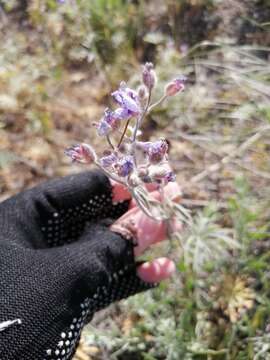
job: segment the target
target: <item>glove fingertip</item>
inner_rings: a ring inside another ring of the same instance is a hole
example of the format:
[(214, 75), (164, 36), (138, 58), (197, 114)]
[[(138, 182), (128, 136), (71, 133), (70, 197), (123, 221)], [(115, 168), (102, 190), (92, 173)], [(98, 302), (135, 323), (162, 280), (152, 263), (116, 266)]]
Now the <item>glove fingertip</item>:
[(174, 273), (176, 269), (175, 265), (173, 261), (167, 258), (160, 258), (156, 259), (151, 262), (146, 262), (139, 266), (137, 270), (137, 274), (140, 278), (142, 280), (146, 282), (153, 283), (159, 282), (170, 277)]

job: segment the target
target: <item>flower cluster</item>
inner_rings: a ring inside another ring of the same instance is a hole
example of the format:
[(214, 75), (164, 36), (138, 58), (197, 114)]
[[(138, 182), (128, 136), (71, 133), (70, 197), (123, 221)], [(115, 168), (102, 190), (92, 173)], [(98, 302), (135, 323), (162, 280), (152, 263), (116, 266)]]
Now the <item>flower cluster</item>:
[(66, 154), (74, 161), (87, 164), (94, 163), (100, 168), (109, 176), (125, 185), (130, 189), (149, 183), (154, 183), (159, 187), (164, 186), (169, 182), (175, 181), (175, 175), (171, 169), (168, 160), (168, 152), (169, 148), (166, 139), (160, 139), (154, 142), (146, 141), (148, 142), (139, 141), (138, 137), (140, 133), (139, 129), (143, 121), (153, 108), (161, 104), (165, 99), (175, 95), (183, 91), (185, 87), (186, 77), (180, 76), (168, 83), (164, 90), (162, 98), (155, 103), (151, 103), (153, 90), (157, 82), (157, 77), (152, 63), (146, 63), (142, 69), (142, 83), (137, 90), (129, 88), (125, 82), (121, 82), (119, 88), (111, 94), (114, 101), (117, 105), (115, 109), (106, 108), (102, 117), (96, 127), (98, 136), (103, 137), (108, 141), (108, 147), (100, 158), (91, 147), (86, 144), (76, 145), (66, 150)]

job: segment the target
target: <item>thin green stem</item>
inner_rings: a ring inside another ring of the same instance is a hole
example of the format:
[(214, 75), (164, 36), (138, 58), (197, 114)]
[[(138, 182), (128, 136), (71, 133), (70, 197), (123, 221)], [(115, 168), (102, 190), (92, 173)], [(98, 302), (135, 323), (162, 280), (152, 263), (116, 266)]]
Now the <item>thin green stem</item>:
[(234, 341), (235, 341), (235, 339), (237, 331), (237, 326), (234, 324), (232, 327), (231, 334), (228, 342), (228, 346), (226, 347), (228, 347), (226, 355), (226, 360), (230, 360), (231, 357), (230, 356)]
[(210, 349), (201, 349), (203, 350), (194, 351), (192, 352), (196, 355), (205, 355), (216, 356), (225, 355), (229, 352), (228, 351), (227, 349), (214, 350)]

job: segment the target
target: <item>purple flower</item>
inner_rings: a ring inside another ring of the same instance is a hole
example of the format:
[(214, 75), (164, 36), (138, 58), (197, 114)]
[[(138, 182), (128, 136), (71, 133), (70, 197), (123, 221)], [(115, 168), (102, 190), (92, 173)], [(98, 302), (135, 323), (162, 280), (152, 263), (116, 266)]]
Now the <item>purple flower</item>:
[(105, 156), (101, 158), (100, 159), (100, 163), (102, 167), (106, 168), (111, 166), (118, 160), (117, 156), (113, 153), (112, 154)]
[(122, 158), (115, 164), (116, 173), (117, 171), (118, 176), (123, 177), (130, 175), (133, 170), (134, 166), (133, 160), (131, 156), (126, 156)]
[(65, 154), (71, 158), (73, 162), (78, 162), (82, 163), (89, 164), (93, 163), (96, 159), (96, 154), (92, 147), (87, 144), (83, 143), (82, 144), (78, 144), (71, 147), (65, 150)]
[(147, 150), (146, 151), (148, 155), (149, 159), (150, 162), (154, 164), (158, 163), (159, 162), (163, 159), (166, 154), (168, 150), (168, 145), (166, 141), (167, 140), (161, 139), (157, 141), (149, 144), (147, 142), (146, 148)]
[(129, 116), (136, 116), (141, 113), (142, 109), (140, 104), (138, 94), (133, 90), (129, 88), (123, 83), (121, 83), (119, 90), (116, 91), (112, 93), (112, 96), (117, 103), (126, 111)]
[(179, 76), (167, 85), (165, 89), (165, 92), (167, 96), (173, 96), (179, 92), (182, 92), (185, 88), (185, 83), (187, 79), (185, 76)]
[(104, 113), (104, 115), (97, 127), (98, 134), (101, 136), (105, 136), (109, 134), (111, 132), (117, 129), (120, 125), (121, 115), (123, 118), (123, 114), (116, 114), (109, 109), (106, 109)]
[(98, 134), (100, 136), (105, 136), (109, 134), (112, 130), (112, 127), (103, 119), (102, 119), (99, 124), (97, 128)]

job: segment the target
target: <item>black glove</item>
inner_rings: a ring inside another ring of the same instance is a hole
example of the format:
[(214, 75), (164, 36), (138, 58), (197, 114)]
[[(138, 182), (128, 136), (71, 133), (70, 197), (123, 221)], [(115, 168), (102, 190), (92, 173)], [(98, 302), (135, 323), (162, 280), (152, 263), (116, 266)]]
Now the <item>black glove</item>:
[(105, 307), (111, 303), (151, 287), (136, 276), (136, 265), (134, 260), (132, 243), (108, 229), (109, 219), (116, 219), (128, 209), (128, 202), (112, 204), (112, 189), (108, 178), (99, 171), (94, 171), (52, 181), (24, 192), (0, 204), (0, 360), (67, 360), (72, 358), (79, 340), (82, 328), (92, 317), (94, 312)]

